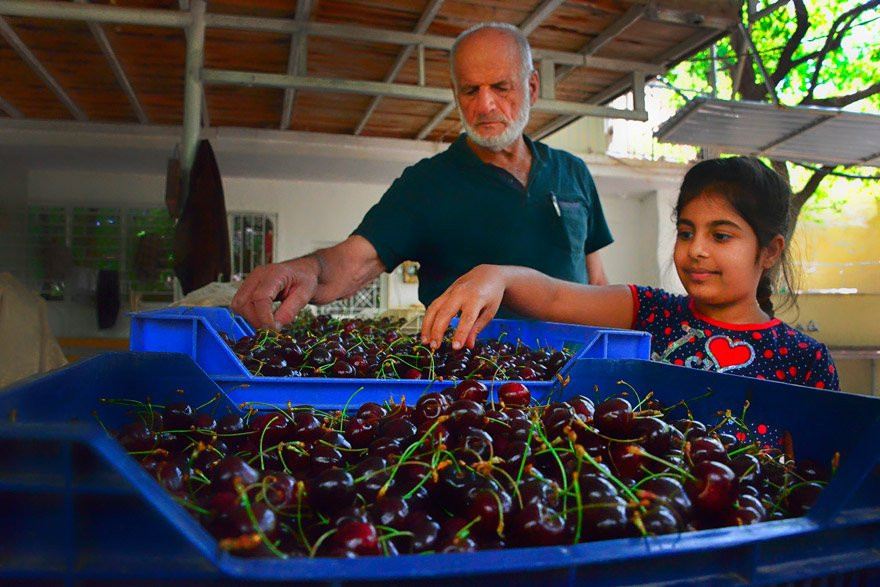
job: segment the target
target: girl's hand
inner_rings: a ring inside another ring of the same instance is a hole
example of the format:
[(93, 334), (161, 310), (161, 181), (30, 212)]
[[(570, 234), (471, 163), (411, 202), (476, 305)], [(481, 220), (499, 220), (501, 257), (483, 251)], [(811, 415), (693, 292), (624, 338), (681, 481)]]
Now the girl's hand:
[(480, 265), (459, 278), (439, 297), (428, 307), (423, 321), (421, 333), (423, 344), (428, 344), (433, 349), (438, 348), (451, 319), (461, 312), (458, 326), (453, 337), (453, 349), (459, 349), (465, 345), (472, 348), (478, 334), (495, 315), (502, 301), (506, 287), (504, 267), (492, 265)]

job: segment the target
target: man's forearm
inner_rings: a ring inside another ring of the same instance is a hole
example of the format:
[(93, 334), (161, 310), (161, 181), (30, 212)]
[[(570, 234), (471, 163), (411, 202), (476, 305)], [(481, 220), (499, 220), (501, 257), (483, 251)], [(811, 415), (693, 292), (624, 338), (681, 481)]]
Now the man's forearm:
[(352, 237), (332, 247), (317, 250), (303, 257), (311, 262), (317, 277), (317, 289), (310, 303), (323, 304), (349, 297), (364, 287), (385, 269), (375, 252), (374, 248), (366, 240), (359, 237)]

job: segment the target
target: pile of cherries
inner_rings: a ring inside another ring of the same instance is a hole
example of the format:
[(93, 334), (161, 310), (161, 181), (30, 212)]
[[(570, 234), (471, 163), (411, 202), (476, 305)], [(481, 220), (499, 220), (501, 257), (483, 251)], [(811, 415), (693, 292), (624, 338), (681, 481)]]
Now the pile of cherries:
[(403, 321), (352, 319), (335, 319), (324, 315), (295, 322), (279, 331), (258, 329), (253, 336), (245, 336), (234, 341), (221, 331), (221, 336), (253, 375), (281, 377), (385, 378), (394, 379), (494, 379), (533, 381), (551, 379), (571, 358), (570, 350), (546, 348), (532, 349), (521, 341), (508, 342), (500, 338), (480, 340), (473, 349), (452, 350), (450, 332), (439, 349), (433, 351), (420, 343), (418, 338), (402, 334), (399, 329)]
[(162, 406), (125, 400), (101, 400), (132, 408), (136, 418), (115, 433), (117, 438), (142, 466), (218, 539), (220, 547), (240, 556), (331, 557), (461, 552), (508, 547), (560, 545), (617, 538), (659, 535), (726, 526), (744, 525), (802, 515), (812, 507), (830, 476), (828, 469), (749, 439), (718, 431), (722, 424), (748, 428), (725, 412), (716, 428), (692, 419), (683, 406), (665, 407), (649, 396), (634, 405), (622, 394), (596, 403), (582, 394), (545, 405), (534, 405), (523, 382), (508, 382), (496, 388), (498, 401), (489, 401), (489, 390), (477, 380), (466, 380), (440, 391), (424, 393), (415, 404), (369, 402), (352, 411), (323, 411), (308, 407), (242, 406), (244, 413), (212, 413), (210, 404), (196, 410), (183, 401)]

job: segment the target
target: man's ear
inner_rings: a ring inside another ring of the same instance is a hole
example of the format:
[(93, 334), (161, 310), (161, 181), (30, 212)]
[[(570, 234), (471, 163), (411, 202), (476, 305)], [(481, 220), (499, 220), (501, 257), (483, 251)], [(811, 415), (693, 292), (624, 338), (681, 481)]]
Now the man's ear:
[(783, 236), (778, 234), (773, 237), (766, 247), (763, 248), (761, 252), (761, 267), (764, 269), (768, 269), (774, 266), (780, 260), (786, 244)]
[(533, 70), (529, 76), (527, 83), (529, 87), (530, 93), (530, 104), (532, 107), (535, 103), (538, 97), (540, 86), (539, 77), (537, 71)]

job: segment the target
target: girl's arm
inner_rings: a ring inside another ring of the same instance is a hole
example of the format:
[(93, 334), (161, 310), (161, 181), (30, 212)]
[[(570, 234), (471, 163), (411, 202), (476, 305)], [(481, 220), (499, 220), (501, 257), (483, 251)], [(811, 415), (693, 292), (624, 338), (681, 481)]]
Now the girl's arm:
[(453, 340), (453, 348), (458, 349), (465, 345), (472, 347), (480, 330), (493, 318), (502, 302), (509, 309), (519, 314), (540, 320), (622, 328), (631, 328), (633, 312), (633, 301), (630, 288), (624, 285), (592, 286), (572, 283), (550, 277), (532, 269), (512, 266), (480, 265), (458, 279), (427, 308), (421, 331), (423, 343), (438, 347), (451, 319), (461, 311), (461, 316)]

